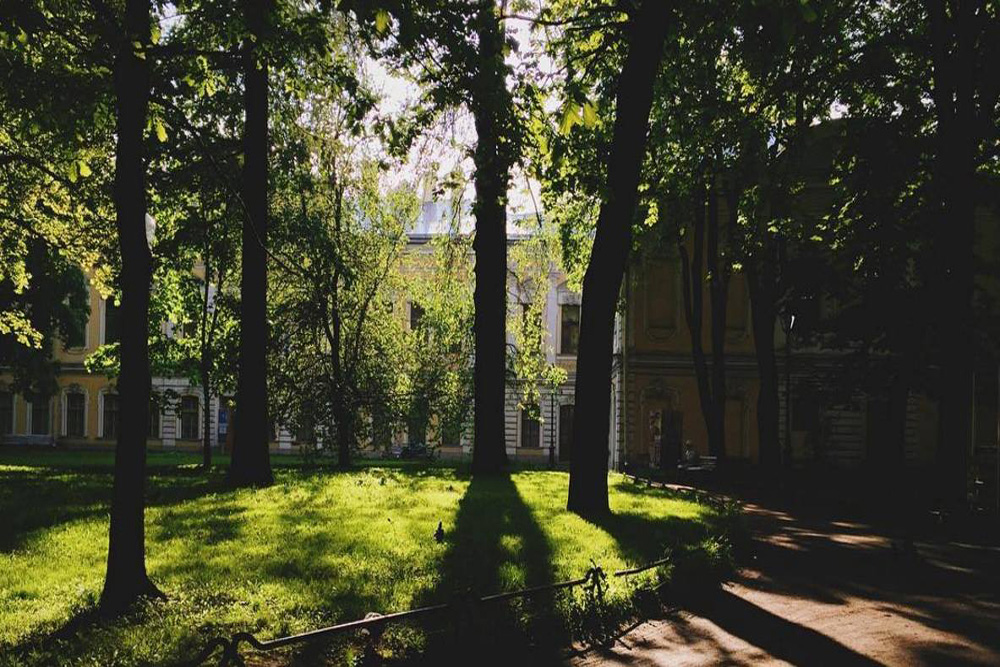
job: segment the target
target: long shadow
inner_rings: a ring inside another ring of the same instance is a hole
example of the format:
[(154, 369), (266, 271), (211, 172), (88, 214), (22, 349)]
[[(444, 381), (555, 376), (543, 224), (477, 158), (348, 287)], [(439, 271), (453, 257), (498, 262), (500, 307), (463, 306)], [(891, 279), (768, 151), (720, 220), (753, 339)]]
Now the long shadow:
[[(17, 549), (39, 531), (66, 523), (107, 514), (111, 493), (112, 477), (109, 470), (97, 467), (81, 468), (57, 468), (39, 467), (30, 469), (0, 470), (0, 514), (6, 517), (7, 529), (0, 533), (0, 553), (9, 553)], [(157, 468), (150, 471), (147, 487), (147, 507), (175, 505), (208, 494), (227, 490), (221, 472), (215, 471), (208, 474), (196, 469)]]
[(687, 605), (689, 609), (711, 621), (728, 632), (767, 652), (774, 657), (795, 664), (822, 664), (856, 666), (872, 666), (881, 664), (854, 651), (825, 635), (775, 615), (727, 591), (719, 590)]
[(427, 653), (418, 661), (423, 664), (554, 664), (556, 650), (564, 640), (553, 612), (556, 596), (551, 593), (536, 595), (525, 601), (504, 601), (475, 605), (462, 603), (472, 597), (553, 583), (552, 547), (509, 475), (492, 477), (474, 477), (459, 505), (454, 525), (444, 537), (448, 549), (443, 559), (440, 580), (423, 603), (456, 602), (463, 605), (458, 612), (449, 612), (448, 622), (429, 642)]

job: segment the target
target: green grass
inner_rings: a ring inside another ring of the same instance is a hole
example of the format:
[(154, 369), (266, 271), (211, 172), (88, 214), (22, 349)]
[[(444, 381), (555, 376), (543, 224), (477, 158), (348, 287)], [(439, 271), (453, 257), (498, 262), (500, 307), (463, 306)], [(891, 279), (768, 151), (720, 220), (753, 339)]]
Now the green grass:
[[(104, 578), (112, 457), (101, 453), (27, 452), (0, 449), (0, 664), (51, 664), (72, 665), (159, 664), (189, 660), (212, 636), (246, 630), (266, 639), (362, 617), (369, 612), (390, 612), (452, 599), (455, 592), (469, 588), (483, 594), (579, 577), (595, 562), (609, 571), (659, 558), (667, 546), (681, 547), (704, 541), (719, 518), (712, 508), (612, 478), (612, 517), (594, 524), (564, 511), (568, 477), (561, 471), (524, 471), (481, 481), (452, 466), (407, 464), (367, 466), (348, 472), (303, 467), (293, 460), (276, 459), (275, 486), (259, 491), (227, 489), (221, 466), (206, 474), (196, 467), (196, 455), (152, 454), (150, 460), (146, 521), (148, 570), (169, 601), (150, 603), (124, 619), (105, 621), (92, 614)], [(420, 631), (402, 629), (388, 634), (385, 644), (399, 656), (424, 645)], [(330, 659), (316, 648), (283, 654), (298, 663)], [(634, 583), (611, 579), (610, 599), (626, 600)], [(559, 603), (556, 622), (564, 625), (571, 606)], [(447, 536), (439, 545), (432, 536), (440, 520)], [(333, 654), (347, 660), (341, 645)]]

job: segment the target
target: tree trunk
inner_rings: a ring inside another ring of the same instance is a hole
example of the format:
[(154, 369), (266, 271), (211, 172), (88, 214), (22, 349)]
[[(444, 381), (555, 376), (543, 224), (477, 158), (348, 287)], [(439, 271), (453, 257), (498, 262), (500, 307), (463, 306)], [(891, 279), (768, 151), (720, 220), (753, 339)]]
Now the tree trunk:
[[(209, 318), (208, 313), (210, 302), (210, 282), (211, 271), (209, 247), (205, 243), (205, 293), (202, 305), (202, 315), (200, 343), (199, 367), (204, 405), (203, 414), (203, 466), (206, 471), (210, 469), (212, 462), (211, 440), (210, 381), (210, 375), (212, 367), (211, 347), (211, 339), (208, 329)], [(214, 327), (214, 315), (212, 321)]]
[(251, 36), (244, 44), (245, 109), (243, 191), (245, 209), (242, 238), (241, 334), (237, 407), (240, 423), (237, 432), (229, 475), (230, 482), (238, 486), (263, 486), (273, 483), (269, 457), (269, 428), (267, 404), (266, 357), (268, 335), (266, 304), (266, 253), (268, 206), (268, 72), (265, 58), (259, 47), (271, 7), (270, 0), (244, 0), (244, 13)]
[(474, 423), (473, 472), (491, 474), (500, 471), (506, 462), (504, 407), (505, 399), (507, 285), (506, 199), (510, 161), (507, 149), (502, 145), (505, 119), (509, 118), (511, 102), (504, 78), (502, 29), (496, 17), (493, 2), (481, 2), (477, 15), (480, 55), (480, 63), (471, 97), (478, 141), (474, 152), (476, 200), (474, 209), (476, 228), (473, 246), (475, 254), (474, 329), (475, 349), (474, 372)]
[(150, 91), (150, 76), (147, 61), (137, 55), (134, 44), (149, 44), (151, 15), (149, 0), (128, 0), (125, 8), (124, 31), (115, 59), (114, 72), (117, 118), (117, 137), (114, 194), (121, 260), (122, 317), (120, 346), (121, 370), (117, 388), (121, 403), (119, 432), (117, 436), (106, 577), (99, 606), (106, 613), (121, 613), (142, 596), (161, 595), (146, 574), (144, 546), (144, 485), (151, 377), (149, 367), (148, 328), (152, 259), (146, 236), (146, 204), (143, 141)]
[[(726, 388), (725, 345), (729, 271), (722, 265), (720, 247), (720, 222), (718, 194), (714, 186), (709, 191), (707, 246), (711, 316), (712, 369), (711, 374), (712, 415), (714, 438), (709, 441), (710, 452), (717, 457), (719, 464), (723, 464), (726, 456), (725, 429)], [(730, 211), (728, 215), (732, 216), (734, 212)]]
[(757, 405), (758, 446), (759, 463), (766, 473), (775, 473), (780, 469), (781, 457), (781, 446), (779, 432), (779, 378), (777, 369), (774, 339), (777, 313), (774, 265), (766, 256), (752, 256), (747, 258), (745, 265), (750, 298), (754, 345), (758, 370), (759, 386)]
[(354, 423), (353, 406), (347, 404), (343, 392), (339, 392), (339, 396), (334, 399), (334, 410), (335, 414), (338, 454), (338, 468), (350, 468), (351, 460), (351, 450), (354, 443)]
[[(212, 462), (212, 446), (211, 427), (212, 419), (211, 402), (210, 385), (208, 381), (204, 379), (202, 381), (202, 388), (204, 404), (203, 417), (203, 467), (207, 470), (211, 468)], [(204, 368), (202, 370), (202, 378), (208, 377)]]
[[(720, 423), (720, 412), (715, 384), (719, 384), (724, 392), (724, 368), (719, 366), (714, 359), (711, 370), (705, 354), (703, 339), (704, 309), (704, 259), (708, 258), (710, 274), (717, 263), (717, 229), (712, 229), (717, 223), (717, 204), (713, 188), (698, 194), (692, 204), (693, 244), (690, 255), (681, 235), (676, 236), (682, 266), (683, 300), (685, 318), (690, 336), (693, 361), (701, 411), (707, 434), (710, 455), (724, 457), (723, 427)], [(710, 306), (713, 355), (724, 349), (724, 340), (717, 347), (716, 306), (720, 301), (713, 286)], [(709, 250), (706, 254), (706, 229), (708, 229)], [(724, 393), (721, 405), (724, 411)]]
[(663, 3), (646, 1), (630, 19), (628, 52), (618, 82), (615, 123), (607, 169), (607, 192), (599, 213), (591, 256), (584, 279), (575, 396), (576, 401), (568, 505), (569, 510), (582, 515), (595, 515), (609, 512), (607, 478), (612, 350), (615, 313), (625, 266), (628, 259), (641, 165), (644, 157), (654, 84), (661, 60), (667, 25), (667, 14)]
[(941, 390), (942, 394), (941, 417), (942, 437), (938, 444), (937, 460), (941, 481), (942, 500), (956, 508), (965, 504), (967, 491), (967, 463), (971, 445), (971, 419), (974, 354), (972, 297), (974, 286), (974, 216), (976, 199), (975, 71), (973, 2), (956, 2), (948, 17), (946, 3), (928, 2), (931, 31), (934, 87), (932, 92), (937, 120), (937, 156), (933, 178), (941, 215), (937, 228), (942, 256), (940, 293), (944, 299), (940, 309), (942, 363)]

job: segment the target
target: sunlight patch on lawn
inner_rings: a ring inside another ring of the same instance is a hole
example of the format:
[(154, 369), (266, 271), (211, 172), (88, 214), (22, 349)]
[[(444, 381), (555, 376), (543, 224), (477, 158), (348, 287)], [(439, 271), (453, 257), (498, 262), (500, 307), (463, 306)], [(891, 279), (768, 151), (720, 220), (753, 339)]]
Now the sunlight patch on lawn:
[[(274, 487), (254, 491), (225, 489), (219, 469), (207, 476), (173, 466), (151, 473), (147, 525), (147, 565), (151, 577), (169, 597), (122, 621), (98, 624), (54, 645), (46, 635), (96, 604), (103, 581), (107, 543), (106, 497), (110, 496), (110, 475), (101, 467), (59, 472), (35, 465), (0, 465), (2, 515), (24, 513), (15, 523), (14, 548), (0, 551), (0, 655), (29, 664), (45, 664), (57, 656), (69, 663), (95, 664), (157, 662), (190, 658), (212, 636), (247, 630), (265, 639), (363, 617), (367, 612), (392, 612), (447, 599), (470, 577), (479, 595), (582, 576), (594, 561), (610, 571), (635, 564), (637, 554), (662, 553), (662, 544), (642, 544), (685, 525), (692, 536), (702, 535), (712, 512), (703, 506), (653, 493), (630, 493), (617, 476), (613, 477), (611, 502), (615, 515), (627, 519), (626, 530), (590, 522), (565, 511), (568, 476), (563, 472), (523, 471), (502, 479), (474, 481), (452, 467), (370, 468), (349, 472), (278, 468)], [(439, 521), (446, 533), (443, 544), (433, 538)]]

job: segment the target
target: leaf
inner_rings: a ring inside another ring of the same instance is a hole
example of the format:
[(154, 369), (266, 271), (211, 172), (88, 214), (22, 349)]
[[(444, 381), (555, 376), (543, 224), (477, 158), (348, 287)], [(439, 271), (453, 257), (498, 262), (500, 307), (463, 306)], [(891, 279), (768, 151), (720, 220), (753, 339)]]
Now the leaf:
[(77, 162), (79, 174), (80, 176), (85, 178), (90, 176), (93, 173), (87, 162), (83, 160), (78, 160)]
[(384, 34), (389, 26), (390, 15), (385, 9), (379, 9), (375, 15), (375, 27), (378, 34)]
[(162, 143), (166, 142), (168, 137), (165, 126), (161, 119), (156, 119), (155, 124), (155, 128), (157, 139)]
[(582, 115), (584, 127), (589, 129), (595, 127), (598, 121), (596, 106), (590, 102), (586, 102), (582, 107)]
[(568, 134), (572, 129), (574, 125), (578, 124), (581, 120), (580, 113), (580, 106), (569, 103), (564, 106), (562, 118), (560, 124), (560, 133), (564, 135)]

